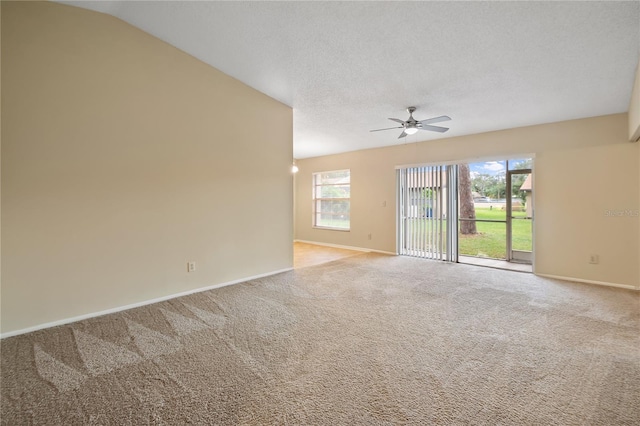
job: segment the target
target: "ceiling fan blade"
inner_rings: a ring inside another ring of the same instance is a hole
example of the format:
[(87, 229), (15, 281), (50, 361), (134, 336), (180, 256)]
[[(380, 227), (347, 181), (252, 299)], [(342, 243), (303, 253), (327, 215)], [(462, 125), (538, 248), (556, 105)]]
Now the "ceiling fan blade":
[(404, 125), (405, 121), (395, 118), (389, 118), (389, 120), (391, 120), (395, 122), (397, 122), (403, 125)]
[(451, 120), (452, 119), (448, 116), (444, 115), (442, 116), (436, 117), (419, 121), (424, 125), (425, 125), (447, 121)]
[(437, 126), (423, 125), (419, 128), (422, 130), (426, 130), (431, 131), (442, 133), (443, 133), (449, 130), (449, 128)]
[(404, 137), (408, 136), (408, 135), (403, 129), (403, 131), (398, 138), (399, 139), (403, 138)]
[(395, 127), (380, 129), (370, 130), (370, 132), (374, 132), (387, 130), (403, 128), (403, 126), (397, 126), (399, 127)]

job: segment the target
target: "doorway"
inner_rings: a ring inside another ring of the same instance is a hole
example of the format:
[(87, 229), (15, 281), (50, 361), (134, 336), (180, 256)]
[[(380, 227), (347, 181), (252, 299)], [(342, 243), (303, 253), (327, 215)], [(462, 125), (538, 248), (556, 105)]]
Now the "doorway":
[(501, 268), (532, 273), (533, 247), (533, 185), (532, 158), (486, 161), (487, 162), (397, 168), (397, 252), (402, 255)]
[(532, 158), (525, 158), (462, 164), (458, 165), (459, 173), (459, 204), (460, 208), (458, 232), (459, 262), (483, 266), (488, 266), (527, 272), (532, 272), (533, 251), (533, 188)]

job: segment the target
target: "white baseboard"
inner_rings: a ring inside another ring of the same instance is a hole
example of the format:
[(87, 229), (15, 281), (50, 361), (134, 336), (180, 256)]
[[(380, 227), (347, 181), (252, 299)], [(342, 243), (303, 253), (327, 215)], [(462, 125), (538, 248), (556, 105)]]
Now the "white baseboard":
[(384, 254), (391, 255), (397, 255), (397, 253), (378, 250), (374, 249), (357, 247), (320, 242), (315, 241), (301, 240), (296, 239), (294, 242), (297, 242), (310, 244), (329, 247), (336, 248), (344, 249), (363, 252), (371, 252)]
[(640, 291), (640, 288), (635, 286), (615, 283), (607, 282), (592, 280), (581, 279), (577, 278), (553, 275), (549, 274), (541, 274), (537, 273), (536, 275), (542, 277), (561, 280), (575, 282), (585, 283), (611, 287), (622, 288), (632, 290)]
[(80, 321), (105, 315), (119, 312), (135, 308), (160, 302), (201, 292), (262, 278), (293, 270), (293, 268), (287, 268), (279, 270), (243, 278), (231, 281), (190, 290), (161, 297), (134, 303), (105, 310), (86, 314), (37, 325), (23, 329), (8, 332), (0, 334), (0, 339), (11, 337), (31, 332)]

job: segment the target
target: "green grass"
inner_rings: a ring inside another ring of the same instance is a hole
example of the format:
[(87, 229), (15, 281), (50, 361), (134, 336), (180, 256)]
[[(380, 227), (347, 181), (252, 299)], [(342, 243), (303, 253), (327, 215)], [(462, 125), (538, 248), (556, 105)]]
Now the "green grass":
[[(464, 255), (502, 259), (506, 259), (506, 223), (476, 222), (477, 234), (473, 235), (465, 235), (459, 234), (459, 254)], [(532, 251), (532, 224), (530, 219), (516, 219), (512, 221), (513, 229), (513, 250)], [(491, 220), (506, 220), (506, 211), (498, 209), (491, 209), (487, 208), (476, 208), (476, 219)], [(514, 212), (514, 216), (524, 218), (525, 212)], [(414, 229), (414, 235), (421, 239), (418, 235), (422, 235), (418, 229)], [(418, 241), (416, 248), (421, 247), (423, 241)], [(446, 220), (442, 221), (443, 231), (446, 227)], [(418, 219), (415, 223), (419, 223), (422, 219)], [(440, 226), (433, 223), (435, 227)], [(428, 237), (424, 237), (428, 242)]]
[[(464, 255), (502, 259), (506, 258), (506, 223), (498, 223), (476, 222), (476, 226), (478, 233), (474, 235), (459, 235), (459, 254)], [(512, 221), (513, 228), (512, 232), (513, 236), (512, 247), (515, 250), (532, 251), (532, 232), (530, 219), (516, 219)], [(480, 208), (476, 208), (476, 219), (493, 220), (506, 220), (506, 212), (498, 209)], [(525, 217), (525, 212), (514, 212), (514, 217)]]

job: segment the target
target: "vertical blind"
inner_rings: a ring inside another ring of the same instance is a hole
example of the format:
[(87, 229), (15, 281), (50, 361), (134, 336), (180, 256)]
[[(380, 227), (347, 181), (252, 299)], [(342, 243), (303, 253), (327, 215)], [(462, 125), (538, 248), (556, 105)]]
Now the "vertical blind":
[(398, 250), (401, 255), (456, 262), (457, 258), (457, 167), (453, 165), (440, 165), (402, 168), (397, 170)]

